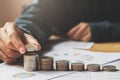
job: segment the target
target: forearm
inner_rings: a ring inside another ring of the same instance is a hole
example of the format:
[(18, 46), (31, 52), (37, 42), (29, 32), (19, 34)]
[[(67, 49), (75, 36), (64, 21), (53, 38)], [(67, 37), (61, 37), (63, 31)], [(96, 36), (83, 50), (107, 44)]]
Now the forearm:
[(100, 42), (107, 42), (116, 41), (120, 41), (120, 23), (112, 23), (105, 21), (105, 22), (91, 23), (93, 22), (89, 23), (90, 25), (92, 35), (91, 36), (91, 40), (89, 41)]

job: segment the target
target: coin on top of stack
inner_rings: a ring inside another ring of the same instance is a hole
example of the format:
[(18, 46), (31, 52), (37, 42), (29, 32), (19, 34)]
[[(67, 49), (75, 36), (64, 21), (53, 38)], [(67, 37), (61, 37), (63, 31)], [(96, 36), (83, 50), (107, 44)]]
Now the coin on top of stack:
[(105, 65), (107, 66), (103, 66), (102, 69), (104, 71), (109, 71), (110, 72), (117, 71), (116, 66), (110, 65)]
[(84, 71), (84, 63), (72, 63), (71, 66), (71, 70), (76, 71)]
[(69, 61), (67, 60), (57, 60), (56, 63), (56, 70), (59, 71), (68, 71), (69, 69)]
[(24, 57), (24, 69), (27, 71), (36, 71), (37, 69), (37, 54), (25, 54)]
[(42, 70), (49, 71), (53, 70), (53, 57), (45, 56), (41, 58), (40, 59), (40, 69)]
[(33, 52), (37, 51), (38, 46), (35, 44), (26, 44), (25, 46), (27, 50), (27, 54), (29, 52)]
[(87, 70), (93, 72), (100, 71), (100, 65), (98, 64), (88, 64), (87, 66)]

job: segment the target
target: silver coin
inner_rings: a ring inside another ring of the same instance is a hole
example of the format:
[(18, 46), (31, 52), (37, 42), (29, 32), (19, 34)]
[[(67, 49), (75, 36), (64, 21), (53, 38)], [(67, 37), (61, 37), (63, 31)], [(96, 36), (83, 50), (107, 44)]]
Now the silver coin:
[(71, 66), (71, 70), (76, 71), (84, 71), (84, 64), (82, 63), (72, 63)]
[(88, 64), (87, 66), (87, 70), (90, 71), (95, 72), (96, 71), (100, 71), (100, 65), (98, 64)]
[(45, 56), (40, 59), (41, 64), (53, 64), (53, 57), (51, 57)]
[(56, 70), (61, 71), (65, 71), (69, 70), (69, 61), (67, 60), (57, 60), (56, 63)]
[(27, 50), (27, 52), (32, 52), (37, 51), (38, 46), (34, 44), (26, 44), (25, 46)]
[(51, 57), (45, 56), (41, 58), (40, 61), (40, 68), (41, 70), (45, 70), (48, 71), (53, 70), (53, 58)]
[(103, 66), (102, 69), (104, 71), (108, 71), (112, 72), (113, 71), (117, 71), (116, 66), (110, 65), (105, 65), (107, 66)]

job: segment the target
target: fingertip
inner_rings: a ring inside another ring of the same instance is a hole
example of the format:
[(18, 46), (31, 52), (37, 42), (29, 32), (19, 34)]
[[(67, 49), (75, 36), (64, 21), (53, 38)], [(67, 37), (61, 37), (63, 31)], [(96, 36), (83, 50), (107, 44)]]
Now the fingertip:
[(41, 49), (41, 45), (38, 45), (37, 47), (37, 51), (40, 51)]
[(41, 49), (41, 45), (38, 43), (34, 43), (36, 46), (36, 51), (40, 51)]
[(20, 46), (19, 51), (21, 54), (25, 54), (26, 50), (26, 48), (22, 47), (21, 48)]

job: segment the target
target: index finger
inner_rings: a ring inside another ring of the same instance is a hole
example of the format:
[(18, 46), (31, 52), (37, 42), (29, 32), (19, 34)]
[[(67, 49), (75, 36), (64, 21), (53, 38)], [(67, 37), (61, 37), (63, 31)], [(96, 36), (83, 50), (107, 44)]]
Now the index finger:
[(10, 22), (6, 24), (6, 30), (9, 38), (12, 43), (18, 51), (22, 54), (24, 54), (26, 51), (26, 49), (21, 39), (20, 38), (20, 34), (19, 36), (17, 32), (19, 32), (16, 30), (19, 30), (15, 28), (17, 28), (17, 25), (11, 22)]

